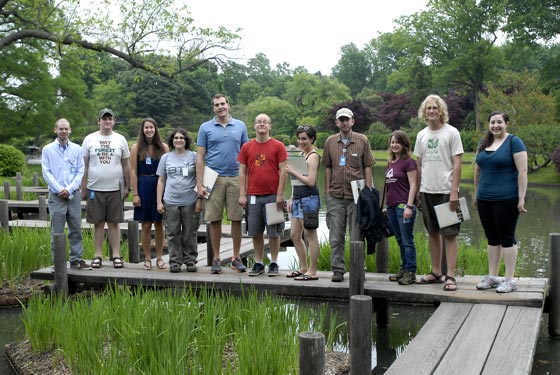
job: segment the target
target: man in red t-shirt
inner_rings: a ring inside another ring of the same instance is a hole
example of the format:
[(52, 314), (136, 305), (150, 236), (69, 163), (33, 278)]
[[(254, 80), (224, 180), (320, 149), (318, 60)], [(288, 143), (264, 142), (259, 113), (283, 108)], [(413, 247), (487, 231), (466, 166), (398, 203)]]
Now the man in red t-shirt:
[(252, 237), (255, 255), (255, 264), (248, 276), (257, 276), (264, 273), (265, 267), (263, 262), (264, 250), (264, 229), (266, 225), (271, 255), (271, 261), (268, 271), (269, 276), (278, 276), (278, 268), (277, 259), (280, 246), (280, 237), (284, 228), (284, 223), (267, 226), (265, 206), (268, 203), (276, 203), (276, 207), (279, 211), (283, 210), (284, 202), (284, 190), (287, 177), (285, 170), (287, 162), (287, 152), (282, 142), (274, 139), (269, 135), (272, 127), (270, 117), (265, 114), (259, 114), (255, 120), (254, 127), (256, 131), (256, 138), (243, 145), (238, 156), (240, 164), (239, 172), (240, 184), (240, 193), (239, 202), (242, 207), (246, 209), (247, 217), (248, 234)]

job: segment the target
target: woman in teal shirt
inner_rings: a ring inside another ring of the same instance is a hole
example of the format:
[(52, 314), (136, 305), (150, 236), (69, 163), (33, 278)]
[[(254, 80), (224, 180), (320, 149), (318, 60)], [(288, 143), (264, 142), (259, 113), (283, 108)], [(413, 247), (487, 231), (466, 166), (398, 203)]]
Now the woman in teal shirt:
[[(515, 237), (515, 230), (519, 214), (526, 211), (525, 206), (525, 196), (527, 188), (527, 153), (526, 148), (522, 140), (515, 136), (507, 133), (507, 127), (509, 123), (509, 116), (504, 112), (495, 111), (490, 114), (489, 119), (488, 132), (480, 143), (478, 148), (474, 173), (475, 201), (488, 244), (489, 275), (485, 276), (476, 287), (482, 290), (496, 288), (498, 293), (507, 293), (517, 289), (514, 277), (518, 249)], [(498, 273), (502, 255), (505, 263), (505, 279), (499, 278)]]

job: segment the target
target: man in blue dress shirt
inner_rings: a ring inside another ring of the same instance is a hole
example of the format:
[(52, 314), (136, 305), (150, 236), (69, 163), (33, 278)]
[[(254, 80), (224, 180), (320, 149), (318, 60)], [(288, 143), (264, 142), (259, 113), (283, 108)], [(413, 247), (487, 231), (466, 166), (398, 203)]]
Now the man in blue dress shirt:
[(69, 121), (63, 118), (56, 121), (54, 131), (57, 137), (54, 141), (43, 148), (42, 155), (42, 175), (48, 185), (49, 191), (48, 201), (51, 220), (51, 248), (54, 256), (54, 233), (64, 233), (65, 224), (68, 223), (68, 237), (70, 244), (70, 267), (78, 269), (89, 269), (90, 265), (82, 259), (83, 251), (81, 228), (81, 199), (79, 189), (84, 172), (84, 165), (81, 147), (69, 140), (71, 129)]

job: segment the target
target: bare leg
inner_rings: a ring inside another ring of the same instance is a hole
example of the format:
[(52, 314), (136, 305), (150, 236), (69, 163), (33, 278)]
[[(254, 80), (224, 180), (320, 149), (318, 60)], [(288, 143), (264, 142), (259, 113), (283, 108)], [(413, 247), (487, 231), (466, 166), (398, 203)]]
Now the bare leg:
[(164, 232), (163, 223), (164, 222), (160, 221), (158, 222), (154, 222), (155, 230), (155, 235), (156, 253), (157, 259), (162, 259), (163, 254), (164, 240)]
[(255, 236), (252, 238), (254, 250), (255, 257), (255, 261), (258, 262), (263, 262), (264, 250), (264, 240), (263, 233), (259, 235)]
[(309, 268), (307, 274), (311, 276), (316, 276), (318, 261), (320, 253), (319, 240), (318, 242), (317, 230), (305, 230), (305, 236), (308, 241), (310, 261), (309, 264)]
[(221, 221), (215, 221), (210, 223), (210, 235), (212, 247), (213, 249), (214, 259), (220, 259), (220, 243), (222, 235), (222, 225)]
[(241, 221), (231, 221), (232, 225), (231, 234), (233, 242), (233, 252), (234, 258), (239, 257), (240, 255), (240, 249), (242, 237), (241, 228)]
[(95, 223), (94, 226), (94, 241), (95, 257), (102, 257), (103, 244), (104, 240), (104, 228), (105, 224), (106, 223), (103, 222), (99, 223)]
[(150, 261), (151, 263), (151, 231), (152, 223), (150, 222), (142, 222), (142, 239), (141, 237), (142, 246), (144, 254), (145, 261)]
[(273, 262), (277, 262), (280, 245), (280, 237), (270, 237), (269, 240), (269, 245), (271, 256), (271, 261)]
[(302, 237), (303, 231), (303, 225), (302, 220), (298, 219), (291, 219), (291, 239), (294, 245), (294, 247), (298, 256), (299, 264), (299, 272), (304, 273), (308, 271), (306, 247)]
[(107, 222), (108, 230), (108, 235), (109, 243), (113, 252), (113, 258), (118, 257), (120, 257), (120, 230), (119, 223), (111, 223)]
[[(446, 251), (447, 271), (447, 275), (453, 277), (455, 276), (455, 272), (458, 252), (458, 240), (456, 235), (451, 236), (444, 236), (445, 245)], [(441, 264), (441, 257), (440, 262)]]
[(502, 248), (504, 258), (505, 268), (505, 277), (509, 279), (514, 277), (515, 270), (518, 250), (518, 245), (513, 245), (512, 247)]
[(437, 275), (441, 275), (442, 273), (441, 269), (442, 253), (442, 240), (441, 236), (438, 232), (437, 234), (429, 234), (429, 248), (431, 257), (432, 265), (432, 272)]
[(499, 272), (499, 268), (502, 255), (502, 247), (500, 246), (490, 246), (489, 244), (488, 249), (489, 274), (494, 276), (498, 276)]

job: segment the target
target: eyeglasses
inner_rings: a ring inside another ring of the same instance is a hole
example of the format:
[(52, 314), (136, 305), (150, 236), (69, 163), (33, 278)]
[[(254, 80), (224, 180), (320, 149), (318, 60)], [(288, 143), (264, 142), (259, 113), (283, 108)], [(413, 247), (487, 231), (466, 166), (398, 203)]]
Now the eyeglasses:
[(300, 131), (298, 130), (308, 131), (311, 127), (307, 125), (302, 125), (304, 126), (298, 126), (297, 130)]
[(259, 120), (254, 122), (256, 123), (254, 124), (258, 125), (265, 124), (265, 125), (270, 124), (270, 121), (266, 120)]

